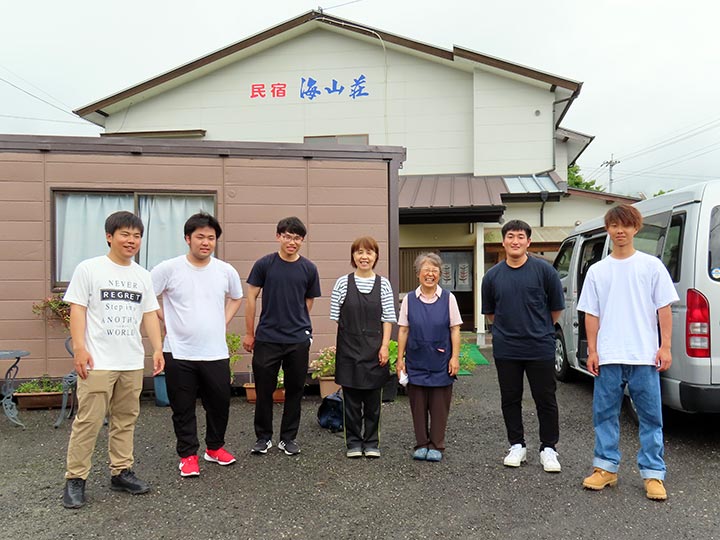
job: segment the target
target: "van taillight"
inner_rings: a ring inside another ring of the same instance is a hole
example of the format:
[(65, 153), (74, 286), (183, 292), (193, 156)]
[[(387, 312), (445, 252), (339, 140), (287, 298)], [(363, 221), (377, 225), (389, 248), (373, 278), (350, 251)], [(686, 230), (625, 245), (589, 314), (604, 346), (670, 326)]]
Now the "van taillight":
[(707, 299), (703, 294), (696, 290), (692, 289), (688, 289), (687, 294), (686, 333), (686, 350), (689, 357), (710, 357), (710, 321), (709, 304)]

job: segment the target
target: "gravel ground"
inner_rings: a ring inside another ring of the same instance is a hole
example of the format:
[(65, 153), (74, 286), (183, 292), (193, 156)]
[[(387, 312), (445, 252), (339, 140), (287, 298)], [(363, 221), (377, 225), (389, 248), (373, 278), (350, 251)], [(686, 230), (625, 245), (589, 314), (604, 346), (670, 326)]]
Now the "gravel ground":
[[(315, 420), (319, 396), (306, 396), (299, 440), (303, 451), (298, 457), (287, 457), (275, 448), (262, 458), (248, 454), (254, 439), (252, 424), (253, 407), (240, 398), (233, 398), (226, 447), (236, 453), (239, 462), (228, 468), (202, 462), (200, 478), (179, 478), (169, 409), (155, 407), (151, 401), (144, 401), (136, 433), (136, 473), (154, 486), (151, 493), (137, 497), (109, 491), (105, 430), (101, 435), (87, 487), (88, 505), (81, 510), (66, 510), (61, 506), (64, 460), (70, 425), (52, 428), (56, 411), (20, 412), (28, 429), (16, 428), (0, 416), (0, 453), (5, 470), (0, 487), (0, 538), (245, 539), (323, 538), (344, 539), (495, 538), (706, 538), (720, 538), (720, 424), (717, 417), (669, 415), (666, 429), (669, 501), (647, 501), (635, 463), (637, 429), (623, 418), (621, 443), (625, 458), (618, 487), (596, 493), (582, 490), (580, 482), (590, 469), (593, 441), (591, 418), (592, 382), (588, 379), (558, 386), (561, 415), (561, 442), (558, 448), (564, 472), (554, 475), (543, 472), (537, 457), (536, 422), (528, 390), (524, 406), (529, 453), (528, 463), (517, 470), (501, 466), (506, 447), (494, 367), (481, 365), (472, 377), (462, 377), (456, 385), (448, 431), (448, 448), (442, 463), (415, 462), (409, 458), (414, 441), (406, 396), (383, 405), (382, 459), (345, 459), (342, 436), (320, 429)], [(276, 427), (281, 408), (276, 405)]]

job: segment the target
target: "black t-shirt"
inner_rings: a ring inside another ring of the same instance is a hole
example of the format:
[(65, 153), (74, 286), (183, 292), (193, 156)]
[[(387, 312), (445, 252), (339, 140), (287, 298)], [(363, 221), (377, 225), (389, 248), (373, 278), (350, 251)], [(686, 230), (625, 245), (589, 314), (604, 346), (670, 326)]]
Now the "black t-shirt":
[(518, 268), (511, 268), (504, 260), (491, 268), (484, 277), (482, 283), (482, 314), (495, 314), (492, 330), (493, 346), (493, 356), (502, 359), (553, 359), (555, 354), (554, 329), (551, 312), (564, 309), (564, 295), (561, 283), (556, 271), (547, 261), (530, 255), (527, 262)]
[(315, 298), (321, 295), (318, 271), (314, 263), (301, 256), (297, 261), (291, 262), (284, 261), (277, 252), (265, 256), (256, 261), (247, 279), (247, 284), (262, 288), (262, 309), (255, 336), (257, 340), (275, 343), (300, 343), (309, 339), (312, 332), (311, 320), (305, 302), (306, 298)]

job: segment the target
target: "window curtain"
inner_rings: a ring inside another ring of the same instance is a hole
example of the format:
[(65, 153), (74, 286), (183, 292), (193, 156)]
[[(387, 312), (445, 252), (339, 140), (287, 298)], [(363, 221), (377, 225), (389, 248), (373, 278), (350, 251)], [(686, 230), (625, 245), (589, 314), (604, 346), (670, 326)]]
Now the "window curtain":
[(69, 282), (78, 263), (88, 258), (105, 254), (108, 250), (104, 229), (105, 221), (108, 215), (120, 210), (134, 211), (133, 194), (96, 194), (74, 193), (57, 193), (56, 198), (56, 236), (55, 240), (56, 252), (56, 281)]
[(176, 195), (140, 195), (138, 199), (139, 209), (139, 214), (145, 226), (145, 231), (139, 255), (139, 264), (149, 270), (156, 266), (161, 261), (181, 255), (187, 252), (187, 245), (184, 238), (184, 224), (190, 216), (198, 212), (203, 211), (213, 215), (215, 211), (214, 196)]

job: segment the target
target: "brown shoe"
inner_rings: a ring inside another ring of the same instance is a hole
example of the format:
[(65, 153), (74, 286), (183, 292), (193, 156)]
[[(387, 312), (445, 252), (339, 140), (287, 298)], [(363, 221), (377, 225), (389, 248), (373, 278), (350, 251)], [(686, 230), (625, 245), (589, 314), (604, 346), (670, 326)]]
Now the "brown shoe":
[(645, 479), (644, 482), (646, 491), (646, 495), (648, 499), (657, 500), (667, 500), (667, 493), (662, 480), (652, 478), (650, 479)]
[(595, 467), (594, 472), (583, 480), (583, 487), (593, 490), (601, 490), (608, 486), (615, 486), (618, 481), (618, 477), (617, 473), (612, 473), (600, 468)]

